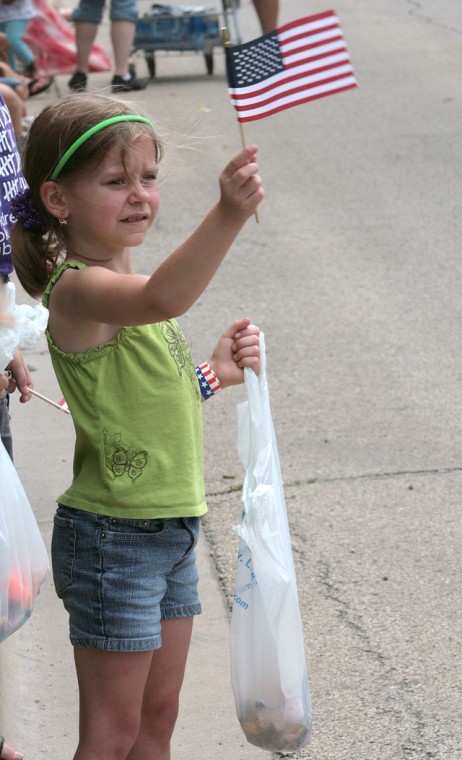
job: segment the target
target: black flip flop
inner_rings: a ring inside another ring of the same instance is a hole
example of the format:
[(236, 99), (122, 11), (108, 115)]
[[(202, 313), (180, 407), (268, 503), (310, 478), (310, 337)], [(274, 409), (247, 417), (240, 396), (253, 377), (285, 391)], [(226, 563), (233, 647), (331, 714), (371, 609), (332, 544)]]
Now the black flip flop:
[(35, 88), (33, 87), (44, 77), (34, 78), (31, 82), (28, 83), (29, 97), (31, 97), (47, 90), (52, 84), (55, 78), (51, 77), (48, 77), (43, 85)]

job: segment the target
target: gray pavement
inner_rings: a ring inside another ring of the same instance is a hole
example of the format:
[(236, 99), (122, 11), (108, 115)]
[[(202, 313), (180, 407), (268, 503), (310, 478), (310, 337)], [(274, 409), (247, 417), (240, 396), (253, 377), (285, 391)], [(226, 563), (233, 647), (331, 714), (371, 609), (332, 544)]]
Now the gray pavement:
[[(460, 329), (462, 278), (460, 243), (462, 236), (462, 84), (461, 75), (462, 7), (459, 0), (342, 0), (336, 4), (359, 83), (358, 90), (308, 104), (246, 126), (247, 141), (259, 143), (261, 169), (267, 191), (258, 226), (251, 220), (211, 285), (182, 322), (197, 360), (207, 356), (221, 330), (240, 314), (248, 314), (265, 330), (270, 392), (287, 498), (313, 699), (314, 731), (310, 746), (298, 755), (309, 760), (460, 760), (462, 756), (462, 634), (460, 572), (462, 461), (462, 334)], [(228, 614), (237, 545), (231, 526), (239, 520), (242, 473), (235, 446), (235, 403), (244, 397), (241, 387), (228, 390), (204, 408), (209, 511), (199, 549), (205, 614), (197, 620), (173, 753), (174, 760), (269, 757), (246, 743), (235, 718), (228, 669)], [(135, 98), (155, 120), (167, 142), (159, 220), (136, 257), (139, 271), (148, 272), (189, 233), (216, 197), (216, 178), (228, 156), (240, 148), (240, 137), (226, 91), (221, 51), (216, 50), (214, 75), (207, 78), (201, 55), (157, 55), (157, 80)], [(77, 709), (71, 650), (66, 641), (66, 619), (49, 583), (28, 624), (0, 648), (0, 715), (2, 728), (30, 760), (48, 757), (70, 760), (75, 742)], [(55, 498), (70, 476), (72, 426), (65, 416), (35, 399), (25, 407), (12, 403), (17, 466), (48, 542)], [(28, 355), (37, 389), (53, 398), (59, 397), (43, 344)], [(281, 23), (325, 8), (293, 0), (282, 4)], [(244, 39), (258, 34), (252, 6), (246, 0), (238, 13)], [(104, 90), (111, 75), (93, 75), (92, 86)], [(36, 110), (56, 96), (56, 92), (35, 98)], [(137, 57), (137, 68), (142, 74), (145, 61)], [(64, 94), (67, 76), (57, 81)]]
[[(50, 577), (36, 603), (36, 607), (29, 622), (2, 645), (0, 694), (1, 698), (2, 729), (14, 745), (21, 748), (28, 760), (51, 758), (71, 760), (77, 741), (78, 701), (71, 646), (68, 641), (67, 616), (55, 594)], [(233, 759), (256, 760), (264, 754), (246, 743), (235, 714), (228, 668), (228, 619), (223, 598), (210, 557), (207, 543), (203, 537), (199, 543), (198, 557), (201, 576), (201, 594), (204, 611), (196, 620), (179, 718), (173, 744), (173, 756), (179, 760), (194, 757), (212, 760), (231, 750)], [(37, 399), (32, 400), (24, 416), (20, 408), (14, 414), (16, 441), (16, 464), (36, 514), (46, 543), (50, 545), (55, 496), (67, 485), (72, 459), (72, 422), (68, 416)], [(61, 397), (52, 373), (46, 347), (44, 342), (28, 355), (28, 362), (33, 371), (35, 387), (53, 400)]]

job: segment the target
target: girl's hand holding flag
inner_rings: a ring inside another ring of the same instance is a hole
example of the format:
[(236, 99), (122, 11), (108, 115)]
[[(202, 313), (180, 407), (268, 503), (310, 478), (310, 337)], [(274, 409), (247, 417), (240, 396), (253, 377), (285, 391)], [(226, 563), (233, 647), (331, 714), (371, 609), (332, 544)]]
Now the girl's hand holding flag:
[(244, 221), (254, 213), (264, 196), (261, 177), (258, 173), (259, 166), (256, 162), (257, 146), (251, 145), (242, 149), (228, 164), (220, 176), (220, 183), (221, 197), (218, 205), (222, 209), (226, 216), (237, 218)]

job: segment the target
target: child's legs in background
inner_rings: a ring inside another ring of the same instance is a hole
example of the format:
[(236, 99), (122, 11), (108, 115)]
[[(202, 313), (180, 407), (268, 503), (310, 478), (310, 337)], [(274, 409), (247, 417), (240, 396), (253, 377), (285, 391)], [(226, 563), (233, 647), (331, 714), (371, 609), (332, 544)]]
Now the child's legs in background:
[(162, 622), (162, 648), (148, 652), (120, 652), (75, 648), (75, 657), (80, 697), (80, 738), (74, 760), (165, 760), (170, 760), (170, 741), (178, 713), (179, 695), (183, 681), (192, 630), (193, 618), (182, 618)]
[(23, 39), (29, 20), (15, 19), (4, 22), (1, 26), (0, 30), (7, 34), (9, 44), (8, 51), (8, 63), (16, 72), (17, 68), (16, 58), (19, 58), (23, 63), (25, 67), (29, 66), (34, 62), (35, 57), (32, 51)]

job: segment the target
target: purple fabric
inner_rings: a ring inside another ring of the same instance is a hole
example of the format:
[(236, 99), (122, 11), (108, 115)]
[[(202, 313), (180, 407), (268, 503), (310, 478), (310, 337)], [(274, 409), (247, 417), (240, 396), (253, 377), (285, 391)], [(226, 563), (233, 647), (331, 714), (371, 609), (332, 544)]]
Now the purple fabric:
[(11, 254), (10, 237), (9, 232), (12, 224), (16, 221), (10, 207), (12, 198), (14, 198), (20, 190), (27, 187), (20, 168), (20, 160), (13, 128), (9, 112), (3, 99), (0, 94), (0, 275), (10, 274), (14, 268)]

